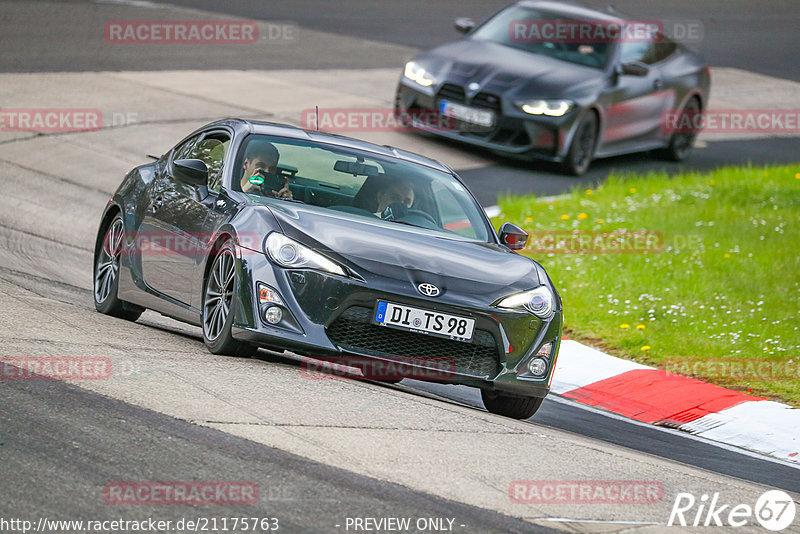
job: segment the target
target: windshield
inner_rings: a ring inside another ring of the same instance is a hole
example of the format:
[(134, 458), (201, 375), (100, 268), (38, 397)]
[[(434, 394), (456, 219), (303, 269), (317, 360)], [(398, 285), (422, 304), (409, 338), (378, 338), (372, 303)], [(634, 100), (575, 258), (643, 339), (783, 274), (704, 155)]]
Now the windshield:
[(584, 19), (571, 19), (557, 13), (516, 6), (512, 6), (498, 14), (471, 34), (470, 38), (493, 42), (535, 54), (543, 55), (572, 63), (595, 68), (603, 68), (607, 63), (611, 49), (611, 40), (607, 37), (612, 35), (606, 22)]
[(459, 236), (489, 242), (491, 229), (483, 216), (482, 210), (458, 180), (451, 175), (419, 165), (350, 148), (316, 142), (258, 135), (249, 135), (238, 154), (233, 186), (256, 200), (271, 197), (320, 207), (351, 217), (424, 228), (453, 237)]

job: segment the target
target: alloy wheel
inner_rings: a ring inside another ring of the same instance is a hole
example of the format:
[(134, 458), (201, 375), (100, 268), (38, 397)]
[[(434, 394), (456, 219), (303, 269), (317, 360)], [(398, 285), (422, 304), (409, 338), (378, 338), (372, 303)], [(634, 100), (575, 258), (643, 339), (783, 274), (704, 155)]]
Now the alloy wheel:
[(229, 315), (234, 292), (235, 270), (235, 259), (231, 250), (223, 249), (216, 258), (210, 272), (205, 291), (203, 313), (203, 325), (206, 337), (210, 340), (216, 340), (222, 333)]

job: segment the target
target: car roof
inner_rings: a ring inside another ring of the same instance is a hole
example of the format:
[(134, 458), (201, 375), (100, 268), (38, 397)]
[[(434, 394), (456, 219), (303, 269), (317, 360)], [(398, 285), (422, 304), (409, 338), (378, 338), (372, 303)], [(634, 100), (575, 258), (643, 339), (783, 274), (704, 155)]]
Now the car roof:
[(439, 161), (417, 154), (385, 145), (379, 145), (348, 137), (330, 133), (304, 129), (286, 124), (263, 121), (236, 119), (231, 118), (217, 121), (208, 125), (203, 129), (218, 126), (228, 126), (245, 129), (254, 134), (286, 137), (333, 145), (345, 148), (350, 148), (426, 166), (442, 172), (452, 173), (451, 169)]
[(628, 18), (617, 12), (605, 12), (575, 4), (548, 0), (523, 0), (513, 5), (524, 7), (536, 8), (566, 15), (572, 18), (578, 18), (598, 20), (615, 21), (623, 20)]

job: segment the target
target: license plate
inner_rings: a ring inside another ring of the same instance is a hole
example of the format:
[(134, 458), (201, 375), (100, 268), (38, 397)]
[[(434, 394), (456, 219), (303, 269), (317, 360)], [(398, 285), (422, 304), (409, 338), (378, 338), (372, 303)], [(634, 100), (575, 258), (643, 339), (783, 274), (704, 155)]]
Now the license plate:
[(473, 124), (486, 127), (490, 127), (494, 125), (495, 121), (495, 116), (494, 111), (479, 109), (451, 102), (446, 100), (441, 100), (439, 107), (440, 114)]
[(459, 341), (467, 342), (472, 339), (475, 321), (474, 319), (428, 310), (378, 300), (375, 316), (375, 322), (381, 325), (423, 334), (438, 336)]

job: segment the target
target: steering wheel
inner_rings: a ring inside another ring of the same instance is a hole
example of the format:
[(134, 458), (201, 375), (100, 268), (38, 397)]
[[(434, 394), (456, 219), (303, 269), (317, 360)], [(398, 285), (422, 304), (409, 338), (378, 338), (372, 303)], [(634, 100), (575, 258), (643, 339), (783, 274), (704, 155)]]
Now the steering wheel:
[(437, 223), (430, 214), (421, 210), (413, 209), (409, 209), (406, 216), (416, 216), (421, 217), (432, 224), (438, 228), (438, 224)]

